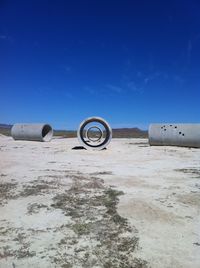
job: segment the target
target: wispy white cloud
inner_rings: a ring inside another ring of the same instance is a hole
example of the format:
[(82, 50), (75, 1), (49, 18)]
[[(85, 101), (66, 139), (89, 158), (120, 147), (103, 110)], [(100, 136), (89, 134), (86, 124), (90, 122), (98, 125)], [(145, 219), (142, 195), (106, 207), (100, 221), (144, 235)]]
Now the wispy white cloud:
[(58, 68), (63, 72), (61, 73), (66, 73), (64, 74), (71, 72), (72, 68), (72, 66), (68, 64), (60, 64), (62, 65), (58, 65)]
[(7, 36), (5, 35), (0, 35), (0, 39), (5, 40), (7, 39)]
[(168, 80), (174, 82), (175, 82), (181, 85), (185, 82), (185, 80), (182, 76), (181, 74), (170, 74), (166, 72), (156, 72), (154, 73), (153, 73), (144, 77), (144, 80), (143, 80), (145, 87), (151, 82), (152, 82), (157, 79), (163, 80), (164, 81)]
[(96, 90), (92, 87), (88, 86), (84, 86), (86, 87), (83, 87), (83, 90), (87, 92), (88, 94), (92, 95), (96, 95), (97, 94), (97, 90)]
[(155, 72), (151, 74), (146, 76), (144, 79), (144, 81), (143, 81), (146, 86), (149, 82), (154, 80), (162, 74), (159, 72)]
[(87, 94), (99, 96), (105, 95), (106, 91), (106, 94), (115, 95), (123, 94), (123, 95), (131, 93), (131, 92), (135, 94), (142, 94), (152, 86), (159, 81), (163, 81), (163, 83), (170, 80), (177, 85), (177, 84), (182, 85), (185, 81), (181, 75), (179, 74), (172, 74), (165, 72), (161, 72), (157, 71), (149, 73), (145, 73), (139, 71), (134, 74), (131, 75), (123, 74), (122, 75), (121, 81), (117, 84), (111, 83), (106, 84), (102, 86), (101, 85), (93, 87), (92, 87), (88, 85), (84, 87), (83, 86), (83, 90), (87, 92)]
[(70, 91), (65, 91), (65, 93), (64, 91), (62, 95), (68, 99), (73, 99), (73, 97), (72, 93), (68, 92)]
[(120, 94), (124, 91), (123, 88), (112, 84), (105, 84), (107, 85), (99, 86), (90, 86), (88, 85), (83, 87), (83, 89), (87, 94), (99, 96), (104, 96), (106, 91), (106, 94)]
[(121, 93), (123, 90), (121, 87), (110, 84), (108, 84), (107, 83), (106, 88), (112, 91), (117, 93)]
[(48, 86), (41, 86), (37, 88), (34, 91), (35, 94), (41, 96), (46, 97), (50, 95), (50, 94), (54, 96), (55, 98), (72, 99), (74, 98), (72, 91), (73, 90), (68, 89), (68, 90), (61, 88), (56, 88)]
[(186, 50), (187, 63), (190, 64), (192, 58), (192, 54), (193, 48), (194, 46), (196, 49), (197, 45), (199, 48), (199, 43), (198, 43), (200, 38), (200, 34), (198, 32), (198, 34), (194, 36), (195, 37), (189, 39), (187, 43)]
[(178, 75), (177, 74), (173, 75), (173, 77), (174, 81), (181, 85), (185, 82), (185, 78), (184, 80), (181, 75)]
[(127, 82), (126, 86), (129, 91), (138, 92), (142, 92), (143, 91), (143, 87), (136, 85), (137, 84), (133, 81), (128, 81), (130, 82)]
[(4, 41), (8, 42), (13, 43), (14, 41), (13, 37), (10, 36), (5, 34), (0, 34), (0, 40), (2, 40), (2, 43)]
[(137, 74), (138, 79), (139, 78), (142, 77), (142, 72), (138, 71)]

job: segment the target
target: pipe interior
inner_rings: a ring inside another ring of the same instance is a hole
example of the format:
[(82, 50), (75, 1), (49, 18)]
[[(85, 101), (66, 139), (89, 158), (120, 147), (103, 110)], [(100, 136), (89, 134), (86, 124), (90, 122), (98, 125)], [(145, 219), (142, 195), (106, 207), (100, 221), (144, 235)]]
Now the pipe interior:
[[(78, 132), (78, 136), (80, 141), (86, 148), (99, 149), (103, 149), (110, 141), (112, 137), (112, 132), (107, 122), (100, 118), (94, 118), (89, 118), (82, 122), (79, 128)], [(97, 136), (100, 129), (100, 134), (98, 138), (98, 140), (96, 136)], [(95, 141), (94, 142), (93, 137), (91, 138), (90, 134), (95, 137)], [(92, 128), (97, 128), (97, 130), (96, 131)], [(92, 129), (93, 131), (90, 130)]]
[(93, 127), (88, 128), (86, 132), (86, 136), (89, 140), (93, 142), (97, 142), (101, 140), (103, 136), (103, 132), (100, 127), (95, 126), (91, 126)]
[(43, 141), (50, 141), (53, 135), (53, 130), (50, 125), (44, 125), (43, 129), (42, 130), (42, 135)]

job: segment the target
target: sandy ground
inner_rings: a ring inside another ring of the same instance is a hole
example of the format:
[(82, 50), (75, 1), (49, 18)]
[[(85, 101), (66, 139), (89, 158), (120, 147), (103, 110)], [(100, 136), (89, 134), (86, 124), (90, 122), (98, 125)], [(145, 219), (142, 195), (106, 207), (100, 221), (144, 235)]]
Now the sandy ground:
[(14, 141), (10, 138), (1, 136), (0, 141), (0, 267), (108, 267), (160, 267), (194, 267), (200, 267), (200, 150), (196, 149), (169, 147), (149, 147), (146, 139), (113, 139), (107, 150), (99, 151), (88, 151), (80, 148), (77, 139), (54, 139), (48, 143), (20, 141)]

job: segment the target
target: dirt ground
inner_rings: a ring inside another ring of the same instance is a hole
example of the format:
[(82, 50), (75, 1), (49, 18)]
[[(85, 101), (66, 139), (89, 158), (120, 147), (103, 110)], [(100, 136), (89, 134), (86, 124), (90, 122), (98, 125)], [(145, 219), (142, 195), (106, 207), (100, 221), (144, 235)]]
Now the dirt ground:
[(99, 151), (88, 151), (80, 148), (77, 139), (72, 138), (64, 139), (54, 139), (48, 143), (21, 141), (15, 141), (11, 138), (0, 135), (0, 268), (35, 267), (49, 268), (53, 267), (122, 268), (174, 268), (200, 267), (200, 149), (165, 147), (150, 147), (146, 139), (113, 139), (107, 150)]

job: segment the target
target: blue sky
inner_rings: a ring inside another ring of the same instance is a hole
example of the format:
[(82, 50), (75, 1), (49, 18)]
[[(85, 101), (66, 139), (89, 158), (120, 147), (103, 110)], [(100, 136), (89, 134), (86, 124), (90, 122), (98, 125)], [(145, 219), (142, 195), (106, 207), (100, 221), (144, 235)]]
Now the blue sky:
[(29, 122), (47, 122), (52, 124), (54, 128), (71, 129), (76, 129), (81, 121), (89, 116), (96, 115), (104, 117), (114, 127), (132, 127), (137, 126), (146, 130), (150, 122), (199, 122), (200, 108), (199, 102), (200, 92), (200, 0), (171, 0), (167, 1), (133, 0), (108, 1), (101, 0), (59, 1), (35, 0), (24, 1), (0, 0), (0, 123)]

